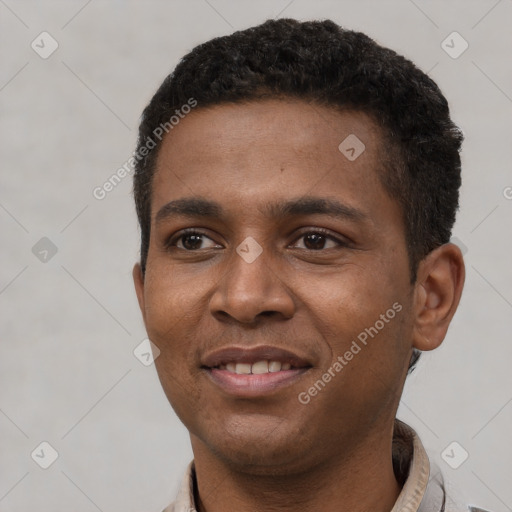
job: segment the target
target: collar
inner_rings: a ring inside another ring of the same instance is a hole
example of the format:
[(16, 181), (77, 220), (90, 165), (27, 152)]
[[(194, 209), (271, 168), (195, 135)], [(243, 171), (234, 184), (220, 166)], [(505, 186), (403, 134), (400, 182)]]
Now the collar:
[[(393, 439), (393, 461), (395, 473), (398, 480), (404, 481), (403, 487), (391, 512), (445, 512), (445, 492), (441, 474), (438, 470), (431, 476), (429, 459), (419, 437), (413, 429), (399, 420), (395, 420)], [(195, 512), (194, 494), (195, 472), (193, 460), (188, 466), (183, 478), (175, 501), (162, 512)]]
[[(416, 432), (406, 424), (399, 420), (395, 420), (393, 439), (393, 457), (395, 472), (398, 479), (404, 481), (402, 489), (391, 512), (444, 512), (444, 489), (440, 473), (435, 474), (435, 478), (430, 478), (430, 464), (428, 456)], [(400, 469), (404, 470), (404, 474), (400, 475)]]

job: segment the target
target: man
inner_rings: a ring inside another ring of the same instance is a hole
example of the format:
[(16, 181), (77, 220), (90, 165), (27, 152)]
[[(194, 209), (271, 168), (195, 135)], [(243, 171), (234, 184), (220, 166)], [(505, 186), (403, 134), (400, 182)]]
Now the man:
[(162, 386), (176, 413), (189, 431), (194, 455), (177, 498), (165, 511), (223, 512), (228, 511), (456, 511), (414, 430), (395, 418), (405, 379), (420, 353), (440, 346), (463, 293), (464, 265), (460, 249), (449, 242), (458, 204), (461, 133), (450, 119), (447, 102), (433, 81), (407, 60), (360, 33), (345, 30), (330, 21), (309, 22), (281, 19), (207, 42), (193, 49), (164, 81), (144, 111), (139, 132), (134, 192), (141, 233), (141, 259), (132, 274), (148, 337), (161, 352), (155, 363)]

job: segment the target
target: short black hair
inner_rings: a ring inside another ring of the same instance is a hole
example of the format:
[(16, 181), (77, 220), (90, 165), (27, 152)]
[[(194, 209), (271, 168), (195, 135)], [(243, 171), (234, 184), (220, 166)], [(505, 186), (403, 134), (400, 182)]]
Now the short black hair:
[[(447, 101), (434, 81), (407, 59), (390, 49), (381, 46), (363, 33), (345, 29), (330, 20), (301, 22), (293, 19), (277, 19), (225, 36), (215, 38), (197, 46), (180, 60), (174, 71), (167, 76), (143, 112), (137, 145), (134, 179), (134, 195), (141, 232), (141, 269), (145, 272), (150, 237), (152, 180), (162, 138), (155, 137), (155, 130), (169, 123), (170, 118), (193, 98), (199, 108), (226, 103), (239, 103), (274, 98), (291, 98), (334, 108), (365, 112), (380, 127), (386, 150), (383, 158), (385, 170), (379, 175), (388, 194), (401, 205), (405, 228), (405, 238), (409, 255), (411, 283), (415, 283), (418, 264), (431, 250), (449, 241), (458, 208), (461, 164), (459, 153), (463, 138), (462, 133), (451, 120)], [(156, 138), (155, 147), (141, 157), (141, 151), (148, 141)]]

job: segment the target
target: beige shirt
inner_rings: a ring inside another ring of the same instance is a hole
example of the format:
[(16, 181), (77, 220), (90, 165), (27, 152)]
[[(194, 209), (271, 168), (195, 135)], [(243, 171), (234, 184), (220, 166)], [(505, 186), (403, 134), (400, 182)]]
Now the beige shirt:
[[(481, 509), (468, 506), (462, 507), (454, 503), (446, 493), (440, 471), (432, 471), (429, 459), (421, 442), (415, 431), (403, 422), (396, 420), (393, 441), (393, 456), (395, 472), (405, 480), (400, 494), (391, 512), (486, 512)], [(194, 500), (194, 485), (195, 475), (193, 460), (189, 465), (184, 476), (175, 501), (162, 512), (196, 512)]]

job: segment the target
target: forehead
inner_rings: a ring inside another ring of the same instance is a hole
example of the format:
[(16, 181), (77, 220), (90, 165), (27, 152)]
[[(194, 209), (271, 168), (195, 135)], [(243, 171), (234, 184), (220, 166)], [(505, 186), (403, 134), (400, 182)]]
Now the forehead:
[[(304, 157), (319, 158), (319, 150), (325, 151), (328, 146), (335, 151), (345, 137), (351, 135), (372, 143), (380, 140), (380, 130), (369, 115), (359, 111), (347, 110), (332, 106), (323, 106), (309, 102), (289, 99), (285, 100), (269, 100), (230, 104), (221, 104), (204, 108), (199, 105), (166, 135), (159, 153), (172, 160), (171, 150), (186, 150), (188, 145), (193, 145), (195, 154), (199, 159), (203, 154), (218, 155), (228, 149), (250, 156), (255, 150), (255, 145), (264, 143), (269, 151), (272, 148), (282, 151), (291, 150)], [(254, 144), (247, 145), (248, 136)]]
[(200, 105), (166, 135), (159, 151), (153, 183), (152, 211), (153, 216), (158, 207), (172, 199), (194, 196), (211, 197), (225, 204), (241, 206), (259, 206), (261, 201), (284, 196), (343, 196), (349, 202), (361, 202), (363, 196), (369, 199), (385, 194), (378, 175), (382, 172), (382, 149), (380, 130), (369, 116), (361, 112), (345, 111), (297, 100), (267, 100), (238, 104), (223, 104), (201, 109)]

